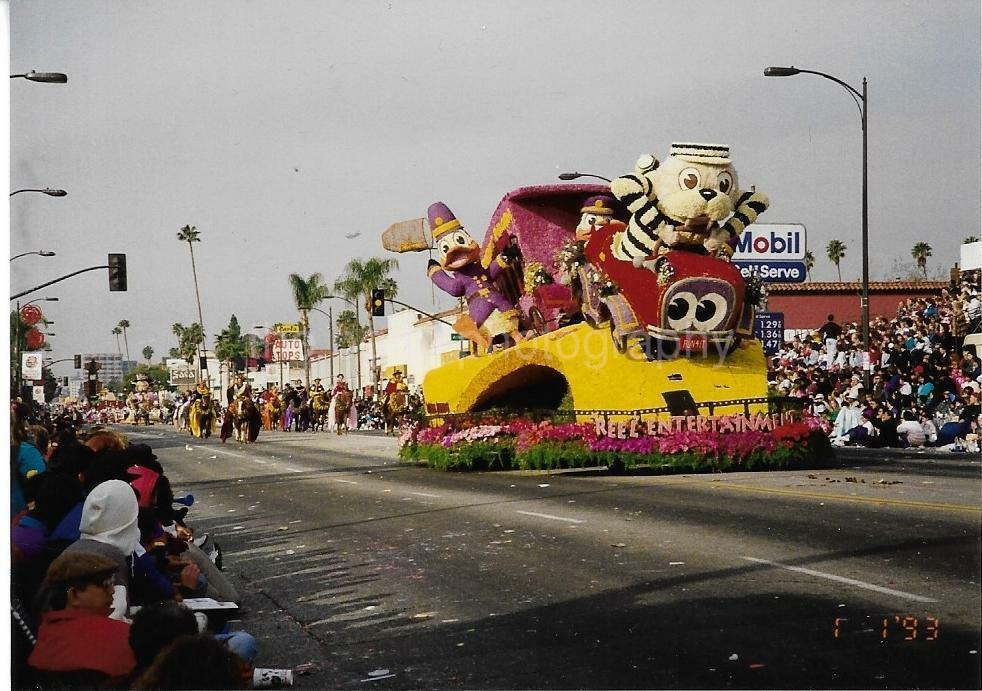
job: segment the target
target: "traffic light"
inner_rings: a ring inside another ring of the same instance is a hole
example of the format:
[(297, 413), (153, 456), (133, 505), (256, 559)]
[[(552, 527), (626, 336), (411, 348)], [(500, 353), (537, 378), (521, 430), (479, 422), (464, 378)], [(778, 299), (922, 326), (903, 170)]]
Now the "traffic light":
[(373, 289), (372, 294), (371, 311), (372, 317), (380, 317), (385, 315), (384, 303), (385, 299), (384, 290), (380, 289)]
[(114, 292), (123, 291), (127, 291), (126, 254), (118, 253), (110, 253), (108, 257), (109, 290)]
[(79, 353), (74, 356), (74, 367), (77, 371), (82, 369), (82, 357)]

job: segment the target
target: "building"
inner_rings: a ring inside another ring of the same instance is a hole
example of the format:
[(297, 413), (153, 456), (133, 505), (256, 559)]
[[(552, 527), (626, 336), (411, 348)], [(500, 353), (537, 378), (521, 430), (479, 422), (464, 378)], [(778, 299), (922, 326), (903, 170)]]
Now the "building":
[[(783, 312), (785, 330), (815, 329), (826, 322), (829, 314), (833, 314), (837, 323), (860, 322), (862, 317), (861, 296), (862, 286), (861, 282), (807, 282), (803, 283), (777, 283), (768, 285), (767, 310), (771, 312)], [(879, 316), (896, 317), (898, 305), (911, 298), (941, 298), (943, 289), (949, 288), (949, 283), (940, 281), (895, 281), (869, 282), (869, 313), (871, 321)]]
[(125, 361), (120, 353), (83, 353), (81, 357), (83, 366), (83, 370), (76, 370), (76, 379), (87, 379), (84, 367), (93, 359), (99, 366), (97, 373), (98, 381), (104, 386), (108, 386), (113, 383), (121, 383), (125, 375), (135, 367), (136, 361)]

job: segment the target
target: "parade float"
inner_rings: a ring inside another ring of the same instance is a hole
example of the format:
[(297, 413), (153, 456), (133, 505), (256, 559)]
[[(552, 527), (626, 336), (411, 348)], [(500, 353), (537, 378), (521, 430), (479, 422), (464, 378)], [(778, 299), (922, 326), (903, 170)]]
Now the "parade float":
[(768, 398), (766, 364), (760, 342), (752, 337), (754, 314), (765, 296), (760, 282), (745, 279), (729, 260), (739, 234), (768, 208), (764, 194), (741, 189), (726, 146), (675, 143), (664, 162), (643, 154), (632, 172), (605, 185), (574, 184), (522, 187), (502, 197), (480, 245), (444, 202), (431, 203), (425, 222), (393, 224), (383, 235), (383, 246), (394, 252), (433, 250), (426, 273), (434, 284), (466, 305), (453, 328), (471, 344), (469, 355), (428, 372), (423, 383), (427, 421), (403, 434), (401, 457), (445, 468), (542, 468), (588, 466), (629, 467), (640, 465), (693, 469), (760, 468), (816, 463), (821, 434), (798, 412)]

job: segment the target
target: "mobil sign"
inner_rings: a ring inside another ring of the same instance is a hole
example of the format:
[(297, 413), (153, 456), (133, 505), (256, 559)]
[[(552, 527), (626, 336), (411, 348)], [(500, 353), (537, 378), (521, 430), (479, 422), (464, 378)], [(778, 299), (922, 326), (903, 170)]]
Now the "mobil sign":
[(801, 224), (750, 224), (736, 240), (732, 260), (740, 269), (745, 277), (755, 273), (765, 282), (805, 282), (807, 272), (803, 261), (806, 253), (806, 233), (805, 226)]

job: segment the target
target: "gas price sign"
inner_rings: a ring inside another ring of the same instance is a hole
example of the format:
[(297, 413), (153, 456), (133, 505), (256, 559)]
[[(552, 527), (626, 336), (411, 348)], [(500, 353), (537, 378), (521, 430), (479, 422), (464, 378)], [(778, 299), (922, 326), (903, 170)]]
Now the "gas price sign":
[(784, 312), (760, 312), (755, 315), (753, 332), (756, 338), (762, 342), (764, 354), (769, 356), (778, 353), (784, 341)]

